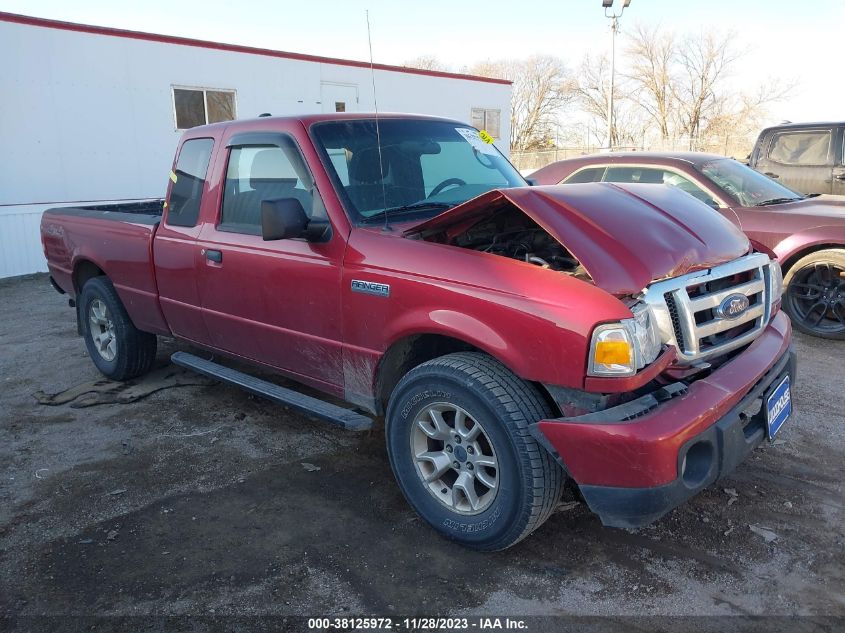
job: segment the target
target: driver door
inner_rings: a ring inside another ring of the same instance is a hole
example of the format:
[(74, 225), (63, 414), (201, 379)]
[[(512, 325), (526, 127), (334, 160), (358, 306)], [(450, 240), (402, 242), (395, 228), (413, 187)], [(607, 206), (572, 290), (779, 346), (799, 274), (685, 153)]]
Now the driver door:
[(203, 226), (197, 245), (200, 253), (197, 280), (202, 312), (213, 347), (281, 370), (330, 391), (342, 390), (341, 333), (339, 299), (343, 241), (334, 230), (325, 242), (310, 242), (302, 238), (264, 241), (261, 235), (261, 200), (295, 197), (310, 216), (327, 219), (322, 200), (306, 163), (293, 138), (285, 134), (252, 134), (232, 136), (227, 142), (224, 187), (220, 193), (216, 218)]

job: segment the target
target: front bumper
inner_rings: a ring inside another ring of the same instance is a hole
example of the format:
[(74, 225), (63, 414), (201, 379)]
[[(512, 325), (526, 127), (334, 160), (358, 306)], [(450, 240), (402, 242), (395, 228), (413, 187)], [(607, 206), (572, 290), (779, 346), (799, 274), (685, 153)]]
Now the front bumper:
[(531, 427), (532, 433), (557, 459), (579, 486), (587, 503), (605, 525), (617, 527), (638, 527), (652, 522), (735, 468), (766, 436), (765, 406), (756, 407), (787, 372), (795, 379), (796, 359), (791, 346), (791, 327), (787, 317), (780, 312), (763, 333), (747, 349), (705, 378), (694, 382), (682, 392), (670, 386), (657, 395), (668, 399), (660, 403), (642, 399), (644, 410), (638, 413), (632, 403), (594, 414), (570, 418), (543, 420)]

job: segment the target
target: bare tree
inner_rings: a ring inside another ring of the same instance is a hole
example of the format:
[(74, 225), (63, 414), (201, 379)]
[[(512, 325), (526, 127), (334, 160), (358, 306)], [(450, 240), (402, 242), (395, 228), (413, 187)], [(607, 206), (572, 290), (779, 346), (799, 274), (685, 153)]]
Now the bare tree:
[(437, 71), (445, 72), (449, 72), (450, 70), (449, 66), (441, 61), (439, 58), (433, 55), (422, 55), (415, 58), (403, 62), (403, 66), (417, 69)]
[(739, 53), (731, 46), (732, 32), (720, 36), (710, 32), (695, 36), (685, 37), (676, 55), (678, 70), (678, 81), (674, 82), (674, 96), (678, 104), (680, 130), (690, 138), (690, 149), (694, 149), (694, 139), (698, 138), (708, 119), (723, 108), (721, 90), (723, 81), (726, 77), (731, 66), (739, 57)]
[[(593, 57), (586, 55), (580, 65), (576, 85), (577, 99), (582, 111), (588, 115), (592, 121), (591, 129), (600, 130), (607, 130), (610, 64), (606, 56)], [(613, 147), (637, 145), (642, 136), (643, 122), (635, 106), (630, 99), (630, 89), (629, 82), (617, 79), (614, 85), (614, 114), (610, 140)], [(597, 134), (596, 139), (597, 144), (605, 142)]]
[(668, 140), (672, 132), (672, 122), (676, 106), (676, 93), (672, 67), (677, 54), (676, 40), (671, 33), (661, 33), (656, 27), (651, 29), (640, 25), (635, 28), (629, 40), (628, 55), (630, 66), (627, 77), (632, 87), (638, 96), (638, 103), (654, 122), (658, 129), (662, 140)]
[(782, 99), (793, 87), (777, 79), (740, 93), (731, 89), (728, 80), (745, 51), (736, 47), (734, 34), (706, 32), (680, 37), (657, 28), (638, 26), (629, 37), (627, 52), (628, 67), (623, 73), (627, 80), (637, 107), (643, 111), (653, 123), (651, 138), (659, 135), (661, 143), (683, 139), (690, 150), (703, 149), (703, 137), (724, 138), (723, 148), (728, 146), (727, 137), (748, 136), (758, 129), (767, 104)]
[(524, 151), (549, 145), (555, 135), (560, 114), (576, 97), (576, 84), (567, 71), (562, 60), (553, 56), (535, 55), (523, 60), (514, 59), (482, 62), (466, 69), (471, 74), (506, 79), (513, 82), (510, 147), (516, 151)]

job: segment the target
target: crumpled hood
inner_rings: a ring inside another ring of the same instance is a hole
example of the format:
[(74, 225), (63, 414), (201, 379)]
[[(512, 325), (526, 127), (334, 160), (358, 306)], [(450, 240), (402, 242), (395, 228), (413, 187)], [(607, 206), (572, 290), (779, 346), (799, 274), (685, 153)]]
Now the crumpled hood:
[(588, 183), (492, 190), (405, 231), (405, 235), (431, 236), (437, 233), (445, 233), (448, 240), (510, 204), (521, 210), (549, 233), (578, 259), (599, 287), (618, 296), (636, 294), (654, 281), (708, 268), (737, 258), (749, 252), (750, 244), (745, 235), (713, 209), (678, 189), (660, 185), (596, 183)]

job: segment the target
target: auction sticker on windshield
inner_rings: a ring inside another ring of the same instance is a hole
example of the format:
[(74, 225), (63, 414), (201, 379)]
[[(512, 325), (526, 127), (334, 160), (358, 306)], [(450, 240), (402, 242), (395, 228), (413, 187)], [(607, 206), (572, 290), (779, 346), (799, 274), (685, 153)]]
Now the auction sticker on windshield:
[(496, 155), (497, 151), (492, 144), (485, 143), (480, 134), (476, 129), (459, 127), (454, 129), (467, 140), (475, 149), (484, 154), (491, 155)]
[(788, 374), (769, 396), (766, 403), (768, 432), (769, 439), (773, 439), (783, 424), (791, 414), (792, 410), (790, 382), (790, 378)]

